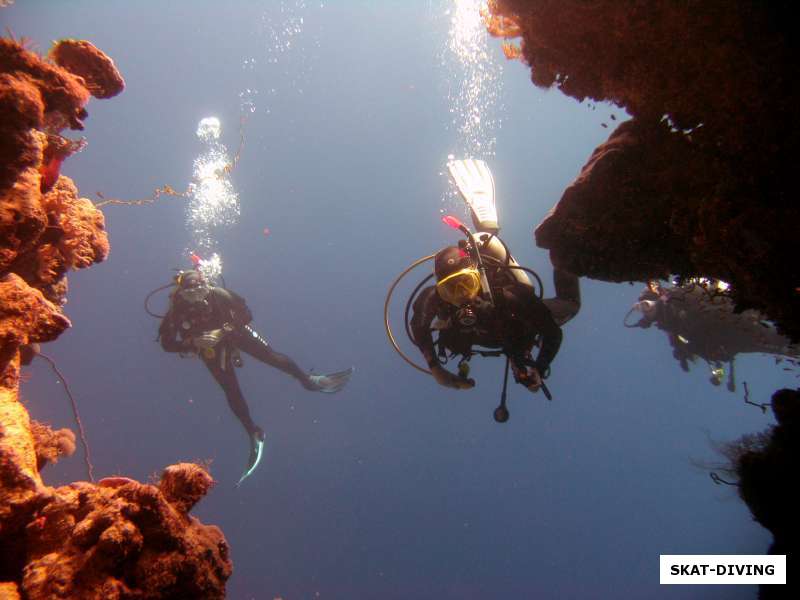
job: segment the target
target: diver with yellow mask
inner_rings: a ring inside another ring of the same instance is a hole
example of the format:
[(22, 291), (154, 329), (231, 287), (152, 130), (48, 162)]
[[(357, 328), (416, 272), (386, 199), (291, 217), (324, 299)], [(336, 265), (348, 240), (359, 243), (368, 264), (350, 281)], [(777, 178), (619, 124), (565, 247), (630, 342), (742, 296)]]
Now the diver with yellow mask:
[[(433, 256), (421, 259), (402, 273), (390, 289), (385, 312), (387, 334), (400, 355), (418, 369), (430, 373), (440, 385), (461, 390), (474, 387), (474, 380), (469, 377), (469, 360), (474, 356), (506, 356), (506, 374), (500, 406), (493, 413), (497, 422), (507, 422), (506, 391), (509, 366), (516, 382), (533, 392), (543, 391), (550, 400), (550, 392), (544, 382), (562, 342), (561, 326), (577, 314), (580, 307), (579, 278), (562, 270), (554, 269), (556, 298), (542, 299), (542, 283), (536, 273), (517, 264), (506, 245), (497, 235), (499, 228), (494, 198), (494, 180), (484, 160), (450, 160), (448, 167), (460, 193), (470, 208), (475, 234), (452, 216), (442, 218), (444, 222), (465, 235), (456, 245), (445, 247)], [(406, 309), (406, 330), (410, 339), (421, 352), (429, 371), (420, 367), (403, 354), (393, 337), (388, 321), (388, 303), (399, 280), (412, 269), (428, 259), (434, 259), (434, 272), (421, 282), (410, 296)], [(453, 357), (459, 357), (457, 374), (446, 369), (444, 365)], [(433, 276), (436, 284), (419, 289)], [(413, 314), (409, 322), (408, 313), (413, 301)], [(538, 291), (534, 285), (531, 276), (538, 282)]]
[(208, 282), (199, 269), (182, 272), (176, 278), (168, 312), (163, 317), (158, 331), (161, 345), (165, 351), (198, 356), (224, 391), (230, 408), (246, 430), (250, 441), (250, 454), (247, 467), (237, 485), (254, 472), (261, 459), (265, 437), (262, 429), (253, 422), (234, 369), (242, 366), (239, 350), (293, 377), (307, 390), (328, 393), (338, 392), (347, 384), (354, 369), (324, 375), (307, 374), (289, 357), (276, 351), (250, 324), (252, 315), (243, 298), (231, 291)]

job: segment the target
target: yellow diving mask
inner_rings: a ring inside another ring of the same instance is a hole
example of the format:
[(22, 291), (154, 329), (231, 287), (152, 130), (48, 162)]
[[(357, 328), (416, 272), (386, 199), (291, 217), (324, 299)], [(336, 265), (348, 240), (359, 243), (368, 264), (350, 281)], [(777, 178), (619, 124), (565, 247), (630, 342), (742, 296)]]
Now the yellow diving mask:
[(480, 276), (477, 270), (473, 267), (468, 267), (448, 275), (436, 284), (436, 288), (439, 295), (444, 301), (459, 307), (475, 299), (479, 294), (481, 290)]

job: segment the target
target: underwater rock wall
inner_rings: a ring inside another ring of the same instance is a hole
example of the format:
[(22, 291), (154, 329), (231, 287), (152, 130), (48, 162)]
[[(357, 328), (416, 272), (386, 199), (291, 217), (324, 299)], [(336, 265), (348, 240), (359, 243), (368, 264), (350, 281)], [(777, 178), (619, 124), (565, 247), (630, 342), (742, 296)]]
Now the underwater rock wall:
[(787, 553), (800, 547), (800, 493), (790, 483), (800, 466), (800, 390), (783, 389), (773, 393), (771, 405), (777, 424), (764, 435), (757, 437), (758, 443), (741, 442), (741, 450), (735, 461), (735, 470), (739, 478), (739, 493), (750, 509), (756, 521), (772, 532), (774, 536), (773, 552), (779, 554)]
[(19, 397), (21, 353), (29, 360), (38, 343), (55, 340), (70, 324), (61, 307), (66, 301), (68, 271), (103, 261), (110, 251), (102, 214), (88, 199), (80, 198), (72, 180), (59, 174), (62, 161), (84, 145), (59, 135), (62, 128), (82, 129), (89, 97), (108, 98), (120, 92), (125, 85), (112, 60), (86, 41), (66, 40), (57, 43), (46, 60), (12, 39), (0, 39), (0, 210), (0, 598), (81, 598), (88, 599), (141, 598), (223, 598), (232, 567), (224, 535), (217, 527), (203, 525), (188, 513), (214, 483), (206, 469), (194, 464), (173, 465), (165, 470), (158, 485), (146, 485), (123, 477), (107, 478), (97, 484), (81, 482), (53, 489), (44, 483), (38, 469), (75, 450), (75, 435), (66, 429), (55, 431), (31, 420)]
[(800, 144), (798, 109), (797, 51), (791, 30), (790, 3), (716, 0), (678, 3), (667, 0), (627, 3), (605, 0), (588, 3), (577, 0), (494, 0), (488, 20), (489, 30), (496, 36), (521, 39), (519, 48), (506, 54), (520, 56), (530, 67), (534, 85), (555, 88), (579, 100), (610, 101), (627, 110), (633, 120), (620, 125), (595, 153), (535, 232), (537, 245), (550, 250), (554, 265), (575, 273), (607, 281), (648, 280), (672, 274), (720, 279), (732, 283), (732, 296), (738, 308), (759, 308), (796, 342), (800, 338), (800, 271), (796, 265), (799, 210), (793, 197), (795, 162)]
[(36, 509), (25, 529), (25, 557), (21, 588), (28, 599), (73, 598), (104, 600), (112, 598), (225, 598), (224, 586), (232, 571), (225, 537), (217, 527), (203, 525), (187, 513), (200, 498), (206, 494), (213, 482), (206, 470), (197, 465), (184, 463), (167, 467), (158, 485), (143, 484), (121, 477), (103, 479), (97, 485), (79, 482), (52, 490), (52, 499)]
[(763, 600), (770, 598), (797, 598), (800, 585), (795, 577), (791, 575), (800, 545), (800, 496), (796, 487), (790, 484), (800, 467), (800, 390), (780, 389), (772, 395), (771, 406), (777, 424), (761, 434), (747, 436), (728, 446), (727, 453), (731, 459), (731, 469), (738, 479), (739, 495), (749, 508), (754, 519), (773, 534), (774, 540), (769, 550), (771, 554), (787, 554), (787, 572), (789, 576), (786, 586), (765, 585), (761, 586), (759, 598)]

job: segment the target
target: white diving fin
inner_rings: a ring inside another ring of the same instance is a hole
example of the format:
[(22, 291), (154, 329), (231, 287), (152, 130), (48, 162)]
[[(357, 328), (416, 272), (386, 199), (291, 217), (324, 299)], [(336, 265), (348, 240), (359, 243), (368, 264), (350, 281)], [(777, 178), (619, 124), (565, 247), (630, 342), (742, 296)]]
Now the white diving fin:
[(256, 469), (261, 461), (263, 452), (264, 440), (254, 434), (251, 434), (251, 447), (248, 467), (241, 477), (237, 484), (237, 487), (241, 485), (243, 481), (251, 475)]
[(353, 367), (339, 372), (324, 375), (309, 375), (309, 380), (315, 391), (327, 393), (336, 393), (345, 387), (355, 369)]
[(495, 187), (493, 177), (487, 164), (483, 160), (471, 159), (452, 160), (447, 163), (448, 169), (460, 193), (470, 208), (473, 222), (476, 230), (495, 234), (499, 233), (499, 223), (495, 201)]

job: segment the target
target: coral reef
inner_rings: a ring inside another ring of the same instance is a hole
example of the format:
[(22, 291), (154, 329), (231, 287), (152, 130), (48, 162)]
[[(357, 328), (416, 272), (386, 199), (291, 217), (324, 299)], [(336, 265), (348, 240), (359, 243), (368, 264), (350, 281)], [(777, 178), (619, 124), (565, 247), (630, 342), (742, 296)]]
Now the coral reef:
[(227, 545), (221, 531), (217, 527), (203, 525), (187, 514), (201, 491), (204, 495), (212, 481), (205, 470), (195, 464), (177, 464), (166, 469), (158, 486), (117, 478), (94, 485), (82, 482), (55, 489), (52, 501), (36, 508), (33, 517), (24, 530), (26, 562), (21, 586), (27, 598), (81, 598), (103, 600), (117, 598), (224, 598), (224, 584), (231, 572)]
[(112, 61), (86, 41), (61, 41), (51, 53), (52, 64), (10, 39), (0, 39), (0, 216), (0, 598), (105, 598), (223, 598), (231, 564), (224, 536), (217, 527), (203, 525), (188, 514), (214, 483), (209, 473), (199, 465), (183, 464), (167, 467), (158, 486), (143, 484), (120, 476), (94, 483), (80, 482), (54, 489), (44, 484), (39, 471), (47, 463), (75, 452), (75, 435), (67, 429), (56, 430), (32, 421), (19, 399), (19, 368), (38, 353), (38, 343), (54, 340), (71, 324), (60, 308), (66, 300), (67, 272), (104, 260), (110, 251), (102, 214), (89, 200), (80, 198), (72, 181), (58, 173), (62, 160), (81, 147), (83, 142), (64, 139), (59, 132), (64, 126), (80, 130), (87, 113), (84, 106), (90, 95), (106, 98), (120, 91), (124, 84)]
[[(72, 268), (83, 268), (106, 258), (108, 251), (103, 216), (88, 200), (79, 199), (74, 184), (58, 174), (60, 164), (68, 155), (81, 147), (81, 143), (63, 138), (58, 132), (63, 128), (83, 129), (82, 120), (88, 115), (84, 107), (90, 95), (83, 78), (46, 61), (10, 39), (0, 39), (0, 111), (5, 117), (0, 124), (0, 278), (6, 279), (11, 272), (21, 277), (30, 288), (40, 290), (50, 302), (60, 305), (66, 292), (65, 272)], [(107, 77), (121, 79), (108, 58), (106, 66), (114, 72)], [(45, 339), (31, 339), (20, 342), (50, 341), (53, 335)], [(68, 43), (64, 40), (53, 51)], [(73, 55), (72, 65), (79, 64)], [(93, 55), (102, 54), (96, 48)], [(64, 320), (62, 329), (69, 324)]]
[(75, 451), (75, 435), (71, 430), (64, 428), (58, 430), (54, 430), (47, 425), (36, 421), (31, 421), (31, 430), (37, 455), (37, 469), (41, 471), (44, 466), (49, 463), (55, 464), (61, 456), (71, 456)]
[(48, 134), (53, 135), (65, 127), (79, 130), (83, 129), (82, 119), (86, 118), (87, 113), (84, 107), (91, 94), (84, 84), (83, 79), (57, 66), (43, 60), (14, 41), (6, 38), (0, 38), (0, 112), (5, 116), (0, 125), (0, 193), (4, 193), (26, 167), (41, 166), (41, 153)]
[(0, 277), (0, 388), (16, 389), (19, 375), (19, 348), (30, 343), (52, 341), (70, 325), (69, 321), (62, 313), (58, 306), (44, 297), (43, 292), (30, 286), (17, 273), (6, 273)]
[(731, 296), (739, 309), (759, 308), (795, 341), (800, 340), (800, 279), (794, 261), (800, 212), (792, 199), (794, 159), (800, 146), (797, 79), (794, 75), (797, 56), (787, 2), (760, 3), (744, 0), (677, 3), (666, 0), (626, 3), (612, 1), (494, 0), (488, 20), (489, 31), (501, 37), (521, 36), (518, 54), (530, 66), (533, 84), (544, 87), (554, 86), (578, 100), (612, 101), (631, 115), (596, 152), (536, 231), (537, 244), (550, 250), (555, 265), (578, 274), (609, 281), (643, 281), (673, 274), (721, 279), (732, 284)]
[(87, 41), (81, 40), (66, 39), (59, 42), (51, 50), (50, 57), (55, 63), (75, 75), (81, 76), (84, 80), (84, 85), (95, 98), (101, 99), (113, 97), (124, 90), (124, 81), (110, 58)]

